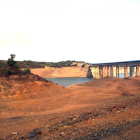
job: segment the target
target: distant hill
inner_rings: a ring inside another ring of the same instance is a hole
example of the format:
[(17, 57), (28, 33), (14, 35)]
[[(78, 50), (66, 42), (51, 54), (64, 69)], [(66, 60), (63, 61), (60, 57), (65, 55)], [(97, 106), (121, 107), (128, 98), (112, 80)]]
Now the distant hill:
[[(17, 61), (17, 65), (18, 64), (20, 68), (44, 68), (45, 66), (45, 62), (41, 62), (27, 61)], [(8, 62), (5, 60), (0, 60), (0, 68), (5, 67), (3, 68), (7, 68), (8, 67), (6, 63)]]
[[(80, 61), (69, 61), (71, 60), (56, 62), (40, 62), (28, 60), (27, 61), (23, 60), (25, 61), (17, 61), (17, 65), (18, 64), (20, 68), (45, 68), (45, 66), (54, 67), (66, 67), (73, 66), (77, 66), (76, 63), (82, 63), (82, 64), (86, 62)], [(8, 62), (5, 60), (0, 60), (0, 68), (3, 68), (1, 67), (7, 68), (8, 67), (6, 63)]]

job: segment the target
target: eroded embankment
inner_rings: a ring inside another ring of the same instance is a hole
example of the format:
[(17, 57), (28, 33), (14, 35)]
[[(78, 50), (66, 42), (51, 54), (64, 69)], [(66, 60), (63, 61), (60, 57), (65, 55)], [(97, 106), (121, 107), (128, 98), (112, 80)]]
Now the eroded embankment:
[(87, 65), (84, 67), (78, 66), (74, 67), (76, 66), (67, 67), (57, 68), (58, 67), (53, 68), (49, 67), (43, 68), (37, 68), (31, 69), (31, 72), (45, 78), (48, 77), (46, 78), (63, 77), (86, 77), (88, 70), (89, 66)]
[(0, 99), (3, 100), (17, 100), (28, 99), (32, 99), (46, 97), (54, 96), (56, 94), (63, 93), (65, 90), (65, 88), (57, 84), (55, 84), (45, 79), (40, 77), (37, 75), (32, 74), (29, 74), (25, 75), (13, 75), (8, 78), (1, 77), (0, 82)]

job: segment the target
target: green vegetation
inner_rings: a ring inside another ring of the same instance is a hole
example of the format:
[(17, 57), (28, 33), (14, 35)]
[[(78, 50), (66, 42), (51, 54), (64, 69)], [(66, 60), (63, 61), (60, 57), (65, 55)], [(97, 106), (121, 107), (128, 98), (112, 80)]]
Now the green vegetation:
[(74, 65), (70, 65), (73, 66), (77, 66), (77, 64), (72, 64)]
[(12, 59), (8, 59), (7, 64), (11, 69), (13, 69), (15, 64), (17, 63), (13, 60)]
[(12, 54), (10, 55), (12, 60), (14, 59), (16, 55), (14, 54)]
[(77, 66), (77, 64), (72, 64), (75, 63), (85, 63), (81, 66), (84, 67), (85, 67), (86, 63), (82, 61), (76, 61), (72, 60), (74, 61), (66, 60), (68, 61), (61, 61), (56, 63), (52, 62), (46, 62), (46, 66), (53, 67), (66, 67), (73, 66)]
[(82, 65), (81, 67), (85, 67), (85, 63), (83, 64)]
[[(7, 66), (4, 65), (3, 64), (4, 63), (0, 63), (2, 67), (1, 66), (0, 72), (0, 76), (4, 76), (9, 77), (10, 75), (17, 74), (21, 75), (31, 73), (30, 69), (26, 69), (22, 71), (16, 61), (14, 61), (14, 59), (16, 55), (12, 54), (11, 55), (10, 54), (11, 58), (9, 58), (7, 62), (6, 61)], [(3, 61), (0, 62), (4, 62), (5, 65), (5, 62)], [(4, 66), (6, 67), (3, 67)]]
[(6, 70), (6, 75), (8, 76), (12, 73), (11, 70), (7, 69)]
[(22, 61), (16, 61), (16, 62), (14, 61), (15, 55), (12, 54), (11, 56), (12, 57), (7, 60), (9, 61), (1, 60), (0, 61), (0, 68), (8, 68), (10, 67), (15, 69), (26, 68), (45, 68), (45, 66), (54, 67), (60, 67), (58, 68), (62, 67), (77, 66), (77, 64), (72, 64), (75, 63), (86, 63), (82, 61), (73, 61), (75, 60), (69, 61), (71, 60), (56, 62), (39, 62), (28, 60), (24, 61), (26, 60)]
[(13, 54), (9, 55), (12, 57), (8, 59), (7, 64), (10, 68), (11, 69), (19, 69), (19, 67), (16, 63), (16, 61), (14, 61), (15, 55)]
[[(15, 69), (24, 68), (45, 68), (46, 62), (39, 62), (29, 61), (31, 60), (25, 61), (26, 60), (22, 61), (16, 61), (15, 68)], [(8, 68), (7, 61), (5, 60), (0, 60), (0, 68)]]
[(55, 62), (48, 62), (47, 61), (46, 66), (53, 67), (65, 67), (72, 66), (70, 65), (74, 62), (69, 60), (68, 61), (64, 61), (53, 63)]
[(30, 69), (26, 69), (22, 71), (23, 74), (30, 73), (31, 73)]
[(0, 68), (8, 68), (7, 61), (4, 60), (0, 60)]
[(46, 62), (37, 62), (29, 60), (25, 61), (26, 60), (22, 61), (17, 61), (17, 63), (20, 67), (21, 68), (45, 68), (45, 66)]

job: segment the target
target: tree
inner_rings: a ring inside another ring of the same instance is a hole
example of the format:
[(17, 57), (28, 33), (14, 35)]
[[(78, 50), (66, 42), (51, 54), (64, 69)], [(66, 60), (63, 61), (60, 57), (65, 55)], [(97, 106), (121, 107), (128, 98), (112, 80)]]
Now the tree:
[(14, 59), (16, 55), (14, 54), (10, 54), (12, 61)]
[(14, 70), (15, 69), (19, 69), (19, 67), (16, 63), (16, 61), (14, 61), (15, 56), (17, 55), (13, 54), (9, 55), (12, 57), (8, 59), (7, 64), (10, 68)]
[(14, 67), (16, 63), (16, 61), (15, 61), (11, 58), (9, 58), (7, 62), (7, 65), (12, 69), (14, 69)]

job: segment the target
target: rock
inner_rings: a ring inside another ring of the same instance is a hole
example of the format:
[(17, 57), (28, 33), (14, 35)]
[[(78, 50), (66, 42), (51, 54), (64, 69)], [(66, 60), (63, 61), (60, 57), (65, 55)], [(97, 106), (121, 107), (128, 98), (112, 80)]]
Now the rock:
[(114, 108), (112, 108), (111, 112), (116, 111), (116, 110), (115, 106)]
[(134, 95), (128, 92), (124, 92), (123, 94), (122, 92), (122, 96), (128, 96), (126, 97), (130, 96), (134, 96)]
[(37, 81), (39, 80), (39, 77), (37, 76), (35, 76), (34, 80)]
[(88, 78), (92, 78), (93, 77), (90, 67), (89, 67), (86, 77)]
[(111, 112), (116, 111), (117, 111), (119, 107), (118, 106), (114, 106), (111, 110)]
[(35, 133), (31, 133), (25, 138), (32, 138), (36, 136)]
[(17, 132), (13, 132), (12, 135), (17, 135)]
[(38, 129), (34, 129), (26, 138), (32, 138), (36, 136), (37, 135), (41, 135), (42, 134), (41, 130), (37, 128)]

